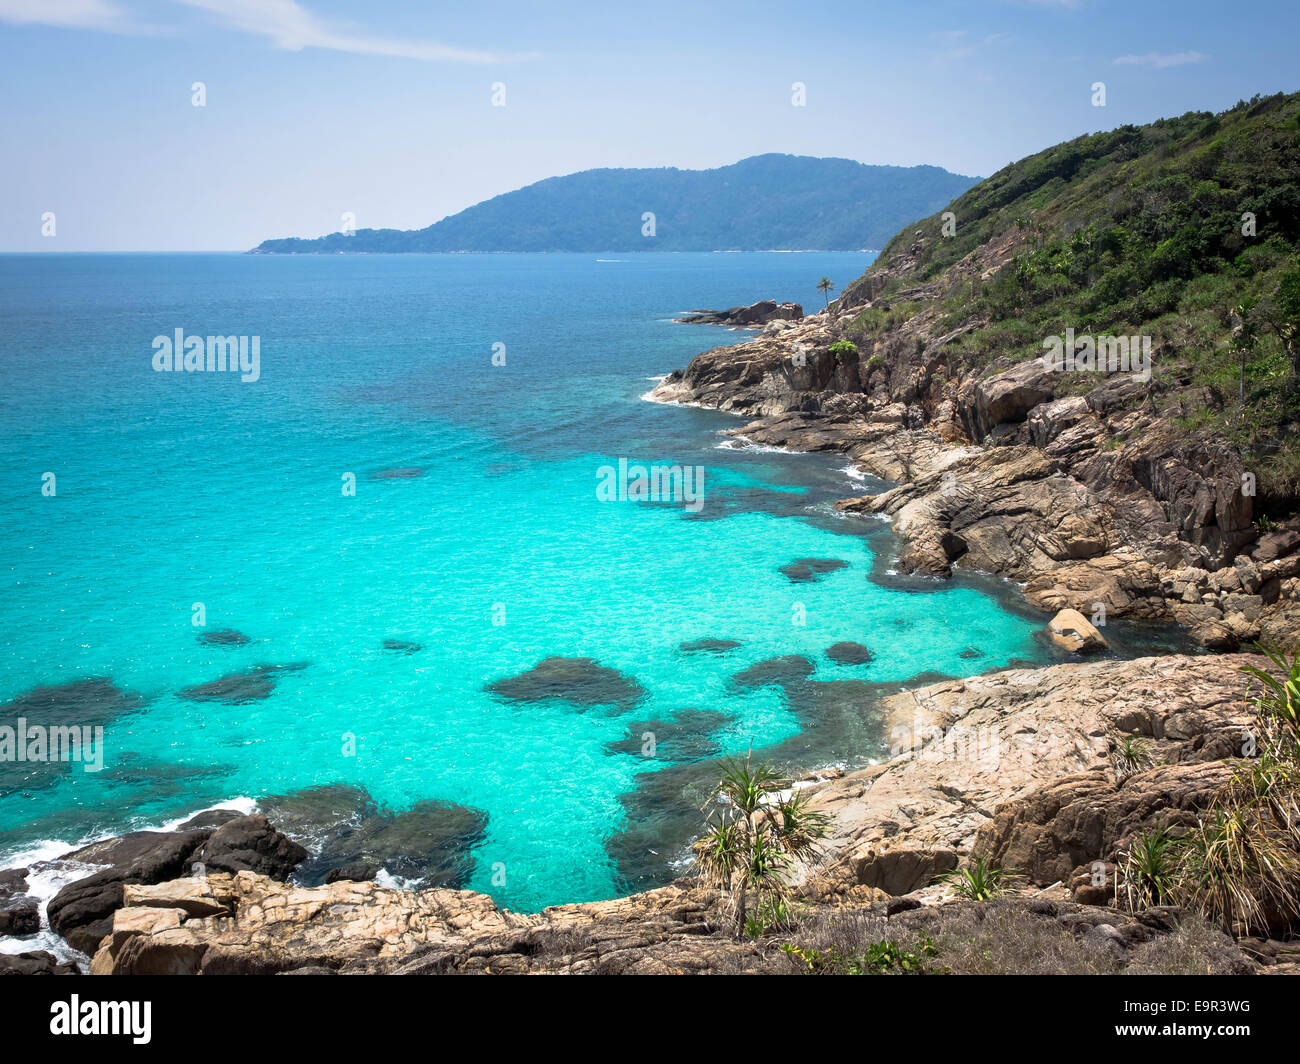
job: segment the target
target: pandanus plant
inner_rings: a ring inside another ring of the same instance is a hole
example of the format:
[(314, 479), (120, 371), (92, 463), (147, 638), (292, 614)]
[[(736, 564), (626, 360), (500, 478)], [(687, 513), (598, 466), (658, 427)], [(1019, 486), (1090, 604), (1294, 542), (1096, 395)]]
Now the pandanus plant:
[(743, 934), (752, 897), (784, 900), (787, 889), (785, 878), (794, 861), (810, 859), (829, 830), (830, 816), (812, 809), (806, 795), (800, 791), (774, 792), (777, 774), (766, 764), (752, 762), (752, 753), (744, 758), (725, 758), (721, 778), (706, 802), (706, 830), (694, 846), (697, 870), (703, 879), (719, 888), (729, 898), (735, 914), (735, 936)]

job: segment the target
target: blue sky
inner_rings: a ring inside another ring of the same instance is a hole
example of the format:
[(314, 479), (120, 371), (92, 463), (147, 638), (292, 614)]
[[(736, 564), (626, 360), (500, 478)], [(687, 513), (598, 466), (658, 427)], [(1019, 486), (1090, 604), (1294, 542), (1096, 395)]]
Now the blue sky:
[[(962, 173), (987, 175), (1010, 161), (1081, 133), (1193, 110), (1219, 110), (1253, 94), (1300, 90), (1300, 5), (1294, 0), (1156, 3), (1134, 0), (913, 0), (909, 3), (547, 2), (430, 3), (402, 0), (0, 0), (0, 251), (242, 249), (268, 237), (335, 232), (349, 210), (360, 227), (420, 227), (483, 199), (553, 175), (599, 166), (713, 167), (770, 150), (900, 165), (931, 163)], [(41, 237), (41, 215), (56, 212), (56, 237)], [(806, 107), (791, 106), (792, 83), (806, 84)], [(1091, 85), (1105, 82), (1107, 106), (1093, 107)], [(191, 106), (191, 85), (206, 85), (206, 107)], [(491, 106), (495, 82), (506, 86), (506, 107)]]

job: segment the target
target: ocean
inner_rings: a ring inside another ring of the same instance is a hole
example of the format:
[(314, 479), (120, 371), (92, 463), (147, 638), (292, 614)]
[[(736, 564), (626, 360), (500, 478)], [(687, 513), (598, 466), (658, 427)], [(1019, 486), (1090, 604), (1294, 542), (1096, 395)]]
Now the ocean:
[[(920, 675), (960, 676), (1054, 657), (1012, 587), (966, 575), (949, 582), (900, 579), (888, 569), (894, 540), (885, 524), (836, 514), (832, 500), (880, 487), (851, 471), (846, 458), (752, 447), (721, 434), (740, 423), (724, 413), (646, 402), (653, 381), (702, 351), (752, 334), (670, 320), (685, 311), (773, 298), (820, 306), (819, 277), (845, 284), (863, 273), (871, 254), (256, 256), (232, 254), (0, 255), (0, 725), (54, 723), (103, 727), (102, 764), (0, 764), (0, 867), (231, 801), (281, 809), (311, 843), (339, 833), (338, 808), (364, 806), (346, 825), (396, 856), (384, 873), (400, 883), (458, 882), (519, 910), (606, 897), (667, 882), (682, 870), (717, 755), (754, 752), (794, 771), (865, 764), (884, 755), (888, 741), (875, 708), (881, 695)], [(241, 337), (258, 355), (257, 373), (156, 371), (155, 353), (176, 335)], [(657, 464), (701, 471), (697, 500), (640, 501), (598, 492), (610, 471)], [(842, 640), (866, 646), (870, 662), (837, 665), (825, 651)]]

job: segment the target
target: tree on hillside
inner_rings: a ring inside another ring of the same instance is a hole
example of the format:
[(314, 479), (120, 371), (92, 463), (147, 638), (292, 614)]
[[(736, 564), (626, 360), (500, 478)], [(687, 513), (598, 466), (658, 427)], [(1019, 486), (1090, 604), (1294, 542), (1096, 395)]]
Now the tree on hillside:
[(1282, 342), (1296, 375), (1300, 377), (1300, 264), (1284, 273), (1272, 299), (1268, 315), (1270, 324)]
[(829, 307), (829, 292), (835, 290), (834, 286), (830, 279), (826, 277), (822, 277), (817, 285), (817, 290), (825, 295), (827, 310)]

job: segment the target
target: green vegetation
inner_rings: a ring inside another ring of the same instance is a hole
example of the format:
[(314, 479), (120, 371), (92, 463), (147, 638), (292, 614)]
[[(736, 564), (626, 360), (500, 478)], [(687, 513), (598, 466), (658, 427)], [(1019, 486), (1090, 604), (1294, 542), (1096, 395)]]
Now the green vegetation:
[(1172, 902), (1198, 911), (1208, 920), (1235, 934), (1265, 934), (1300, 919), (1300, 658), (1265, 649), (1275, 671), (1270, 672), (1253, 667), (1243, 669), (1264, 687), (1254, 699), (1255, 725), (1246, 738), (1245, 759), (1194, 827), (1178, 835), (1164, 828), (1146, 829), (1133, 840), (1120, 866), (1117, 897), (1134, 909)]
[(1050, 905), (1034, 911), (1021, 900), (1003, 898), (976, 905), (957, 903), (901, 914), (892, 918), (848, 908), (826, 908), (810, 912), (776, 954), (793, 974), (1191, 974), (1235, 974), (1253, 970), (1235, 941), (1191, 913), (1182, 918), (1174, 931), (1158, 935), (1132, 949), (1126, 958), (1108, 943), (1057, 917)]
[(1174, 838), (1166, 828), (1161, 827), (1140, 832), (1129, 847), (1122, 876), (1130, 909), (1136, 909), (1165, 904), (1170, 900), (1173, 894), (1177, 870), (1176, 865), (1177, 844)]
[[(1242, 101), (1221, 115), (1200, 112), (1077, 138), (1014, 163), (948, 204), (957, 219), (956, 235), (944, 238), (940, 214), (901, 230), (864, 278), (844, 291), (844, 305), (873, 300), (845, 332), (852, 339), (886, 340), (899, 325), (896, 308), (926, 286), (935, 335), (973, 325), (946, 346), (952, 371), (982, 367), (1001, 355), (1022, 359), (1041, 356), (1043, 339), (1071, 327), (1083, 335), (1149, 335), (1152, 343), (1153, 379), (1147, 392), (1129, 398), (1131, 404), (1147, 402), (1179, 419), (1187, 430), (1215, 429), (1237, 446), (1258, 478), (1261, 509), (1288, 507), (1300, 493), (1300, 93)], [(991, 276), (948, 272), (973, 252)], [(897, 258), (906, 256), (910, 269), (890, 269)]]
[(976, 901), (987, 901), (1004, 894), (1010, 886), (1011, 876), (1002, 870), (993, 866), (985, 855), (974, 859), (967, 867), (937, 876), (937, 881), (949, 883), (955, 897)]
[(1113, 756), (1117, 779), (1122, 782), (1127, 777), (1155, 765), (1156, 761), (1149, 742), (1140, 736), (1123, 735), (1116, 744)]
[(858, 352), (857, 346), (849, 340), (839, 340), (830, 345), (829, 350), (838, 364), (846, 364), (857, 360)]
[[(811, 809), (806, 794), (794, 790), (783, 796), (774, 796), (772, 789), (778, 777), (766, 764), (753, 764), (748, 756), (743, 761), (734, 757), (723, 760), (723, 775), (706, 804), (706, 831), (693, 847), (699, 875), (725, 893), (735, 914), (735, 933), (738, 938), (748, 930), (753, 935), (763, 934), (768, 928), (792, 923), (788, 894), (784, 877), (793, 861), (812, 857), (831, 824), (828, 815)], [(748, 917), (752, 895), (756, 917)]]
[(842, 975), (871, 975), (894, 974), (907, 975), (946, 974), (946, 969), (930, 968), (929, 961), (939, 953), (932, 940), (922, 931), (916, 952), (903, 949), (893, 940), (881, 940), (868, 945), (865, 949), (850, 952), (834, 947), (824, 950), (797, 947), (791, 943), (782, 944), (781, 951), (803, 965), (807, 974)]
[(819, 281), (816, 287), (819, 292), (823, 293), (826, 300), (827, 310), (829, 307), (829, 293), (836, 289), (829, 278), (823, 276)]

